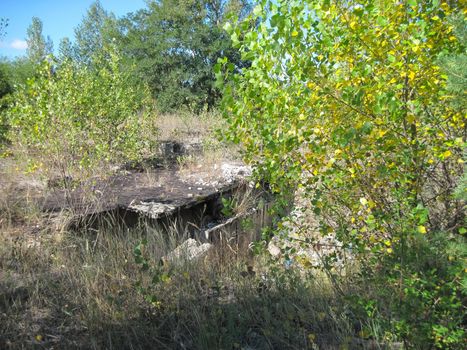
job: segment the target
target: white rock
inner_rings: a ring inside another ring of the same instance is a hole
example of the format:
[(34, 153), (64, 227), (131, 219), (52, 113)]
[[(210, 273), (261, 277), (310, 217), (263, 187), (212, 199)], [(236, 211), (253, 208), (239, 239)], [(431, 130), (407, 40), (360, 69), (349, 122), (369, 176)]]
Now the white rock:
[(268, 245), (268, 250), (271, 255), (275, 257), (279, 256), (281, 253), (281, 252), (280, 248), (275, 245), (271, 240)]
[(134, 211), (139, 212), (146, 214), (150, 217), (155, 219), (159, 217), (162, 213), (170, 212), (176, 208), (175, 206), (156, 202), (143, 202), (143, 201), (138, 204), (133, 204), (133, 203), (128, 206), (128, 208)]
[(164, 260), (171, 262), (176, 262), (182, 260), (187, 261), (191, 261), (196, 260), (206, 255), (208, 251), (212, 248), (212, 244), (208, 243), (201, 244), (195, 240), (190, 238), (184, 242), (167, 255)]

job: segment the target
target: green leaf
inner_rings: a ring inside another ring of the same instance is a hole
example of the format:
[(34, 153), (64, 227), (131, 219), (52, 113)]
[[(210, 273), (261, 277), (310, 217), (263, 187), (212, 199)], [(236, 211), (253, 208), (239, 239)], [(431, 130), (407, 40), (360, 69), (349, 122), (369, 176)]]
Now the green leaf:
[(263, 10), (262, 11), (262, 6), (260, 5), (256, 5), (253, 10), (254, 15), (257, 16), (257, 17), (261, 15)]

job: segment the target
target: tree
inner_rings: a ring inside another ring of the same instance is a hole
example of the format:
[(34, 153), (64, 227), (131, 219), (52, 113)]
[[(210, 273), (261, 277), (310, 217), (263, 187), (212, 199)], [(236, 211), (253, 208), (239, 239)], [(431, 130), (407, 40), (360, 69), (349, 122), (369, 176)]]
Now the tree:
[(42, 35), (43, 26), (42, 22), (38, 17), (33, 17), (31, 25), (27, 28), (27, 55), (29, 59), (32, 63), (37, 64), (41, 63), (47, 56), (53, 52), (53, 43), (49, 36), (47, 39)]
[(68, 37), (64, 37), (66, 38), (62, 38), (59, 44), (58, 55), (58, 57), (60, 61), (64, 61), (73, 59), (73, 46), (71, 42)]
[[(441, 60), (441, 65), (448, 75), (447, 87), (453, 96), (452, 102), (459, 108), (467, 105), (467, 54), (465, 51), (455, 54), (447, 55)], [(451, 18), (451, 22), (454, 28), (454, 32), (459, 41), (464, 43), (467, 42), (467, 28), (465, 24), (465, 20), (460, 12)]]
[(246, 12), (248, 8), (248, 3), (239, 1), (207, 0), (200, 1), (190, 0), (164, 0), (148, 2), (148, 8), (127, 17), (121, 22), (122, 32), (121, 47), (136, 64), (138, 76), (149, 83), (160, 110), (165, 111), (183, 106), (196, 109), (214, 106), (221, 95), (214, 85), (215, 78), (213, 68), (219, 58), (226, 56), (238, 65), (242, 65), (237, 52), (231, 46), (231, 41), (221, 27), (231, 11)]
[(13, 90), (9, 75), (8, 74), (7, 65), (0, 61), (0, 145), (5, 139), (5, 135), (7, 131), (8, 127), (7, 122), (4, 117), (2, 113), (4, 108), (6, 107), (8, 103), (5, 97), (9, 95)]
[(8, 19), (2, 18), (0, 18), (0, 39), (5, 35), (5, 31), (7, 26), (8, 26)]
[(112, 23), (115, 22), (115, 18), (113, 14), (107, 12), (97, 0), (91, 5), (81, 23), (75, 30), (75, 44), (74, 51), (75, 59), (79, 62), (89, 65), (92, 63), (93, 56), (103, 51), (104, 46), (112, 41), (107, 32), (112, 27)]
[[(4, 64), (0, 64), (0, 99), (11, 92), (11, 84), (6, 73)], [(0, 18), (0, 39), (2, 38), (5, 33), (5, 29), (8, 24), (7, 20), (3, 18)]]
[[(453, 101), (440, 60), (446, 56), (465, 52), (464, 42), (457, 37), (448, 19), (453, 11), (445, 1), (348, 1), (310, 0), (306, 1), (263, 1), (255, 8), (253, 20), (259, 21), (258, 27), (248, 31), (248, 22), (228, 27), (232, 40), (242, 53), (242, 59), (252, 59), (251, 67), (234, 74), (230, 65), (223, 76), (225, 113), (230, 126), (227, 137), (243, 145), (246, 159), (255, 165), (258, 172), (278, 194), (289, 194), (299, 187), (312, 205), (322, 234), (333, 234), (344, 246), (353, 251), (359, 265), (359, 273), (367, 298), (360, 303), (371, 309), (373, 315), (385, 314), (386, 330), (403, 339), (407, 345), (422, 349), (434, 346), (454, 349), (465, 341), (465, 332), (462, 328), (465, 290), (461, 283), (464, 253), (449, 255), (446, 244), (465, 246), (464, 204), (452, 196), (463, 169), (462, 149), (465, 141), (465, 111)], [(381, 282), (375, 290), (368, 290), (368, 283)], [(325, 265), (331, 267), (335, 256), (330, 256)]]
[(6, 95), (10, 93), (11, 93), (12, 89), (6, 73), (3, 68), (3, 66), (0, 66), (0, 99)]

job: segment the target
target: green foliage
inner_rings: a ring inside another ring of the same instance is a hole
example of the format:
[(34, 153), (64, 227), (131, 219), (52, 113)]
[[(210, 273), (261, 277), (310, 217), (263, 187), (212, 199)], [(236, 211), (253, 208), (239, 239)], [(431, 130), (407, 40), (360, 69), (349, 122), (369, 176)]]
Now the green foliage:
[(1, 112), (7, 104), (7, 97), (12, 91), (12, 87), (8, 78), (7, 74), (4, 69), (4, 65), (0, 65), (0, 144), (4, 141), (7, 128), (7, 123), (2, 116)]
[(35, 71), (34, 64), (26, 58), (19, 57), (13, 60), (0, 60), (0, 68), (4, 73), (10, 85), (13, 90), (22, 85), (26, 84), (27, 80), (35, 75)]
[(4, 112), (3, 111), (12, 103), (12, 94), (18, 86), (25, 84), (28, 78), (33, 76), (34, 72), (34, 66), (26, 59), (18, 58), (13, 61), (4, 60), (0, 60), (0, 143), (5, 142), (9, 123)]
[(164, 112), (185, 106), (198, 111), (206, 106), (213, 107), (221, 95), (214, 85), (215, 78), (213, 72), (213, 68), (219, 58), (226, 56), (238, 65), (242, 65), (237, 51), (232, 48), (228, 35), (223, 31), (222, 26), (231, 11), (243, 13), (250, 7), (247, 1), (225, 1), (165, 0), (148, 2), (148, 8), (127, 17), (120, 23), (121, 29), (121, 35), (118, 41), (126, 56), (135, 62), (137, 69), (137, 76), (148, 83), (156, 100), (158, 107)]
[[(437, 232), (446, 232), (445, 239), (450, 240), (457, 234), (464, 243), (464, 204), (452, 196), (463, 170), (462, 150), (465, 136), (465, 117), (463, 107), (448, 89), (451, 79), (441, 66), (441, 60), (465, 53), (464, 43), (449, 20), (452, 10), (445, 1), (411, 1), (395, 4), (389, 1), (311, 1), (260, 1), (250, 21), (226, 26), (234, 45), (242, 52), (242, 59), (252, 59), (251, 67), (236, 75), (230, 62), (222, 60), (224, 72), (219, 68), (219, 81), (224, 84), (226, 118), (231, 126), (226, 136), (244, 146), (245, 158), (256, 166), (258, 174), (270, 183), (276, 193), (288, 195), (299, 187), (313, 206), (322, 235), (332, 234), (347, 247), (351, 247), (368, 283), (378, 276), (384, 282), (375, 287), (398, 290), (398, 303), (386, 308), (386, 299), (367, 300), (388, 320), (393, 313), (401, 326), (393, 333), (419, 349), (429, 347), (433, 342), (438, 347), (455, 348), (464, 340), (465, 332), (462, 328), (463, 299), (466, 293), (458, 288), (461, 258), (445, 261), (436, 271), (418, 264), (415, 257), (423, 255), (431, 245)], [(408, 311), (412, 306), (422, 313), (422, 321)], [(251, 21), (258, 21), (258, 28), (247, 31)], [(391, 272), (379, 276), (381, 270)], [(446, 252), (440, 247), (439, 254)]]
[(39, 70), (37, 77), (29, 79), (27, 85), (19, 88), (14, 95), (14, 105), (5, 112), (11, 125), (10, 138), (14, 144), (25, 148), (31, 158), (41, 161), (31, 166), (57, 167), (65, 173), (78, 169), (89, 168), (103, 162), (121, 163), (130, 160), (139, 160), (151, 146), (150, 139), (143, 132), (151, 132), (149, 127), (151, 104), (147, 90), (142, 86), (138, 89), (127, 84), (128, 73), (122, 70), (118, 53), (112, 48), (107, 48), (105, 56), (95, 56), (96, 69), (83, 68), (70, 61), (64, 62), (56, 68), (50, 62), (44, 61)]
[(12, 87), (10, 82), (8, 78), (8, 73), (5, 68), (5, 64), (0, 64), (0, 99), (1, 99), (6, 95), (12, 92)]
[(37, 17), (33, 17), (31, 25), (27, 28), (27, 41), (26, 39), (28, 45), (27, 50), (27, 56), (30, 61), (34, 64), (40, 64), (48, 55), (52, 54), (53, 50), (53, 43), (49, 37), (45, 38), (42, 32), (43, 24), (41, 20)]
[(4, 36), (6, 31), (6, 27), (8, 26), (8, 19), (2, 18), (0, 18), (0, 39)]
[(85, 16), (80, 24), (75, 30), (75, 43), (71, 50), (69, 44), (63, 43), (62, 48), (62, 55), (68, 56), (72, 55), (75, 60), (86, 65), (90, 65), (95, 55), (100, 52), (102, 54), (105, 46), (111, 44), (112, 38), (111, 40), (110, 32), (115, 24), (115, 18), (113, 14), (107, 12), (97, 0), (91, 4)]
[(224, 216), (228, 218), (233, 216), (235, 212), (235, 203), (234, 198), (228, 198), (222, 197), (221, 199), (222, 203), (222, 207), (221, 212)]
[(74, 49), (72, 44), (69, 38), (65, 37), (60, 40), (58, 51), (58, 57), (59, 61), (64, 61), (73, 59), (74, 53)]
[(415, 237), (408, 242), (406, 251), (396, 248), (395, 254), (388, 255), (377, 264), (372, 266), (378, 272), (363, 270), (356, 280), (365, 290), (358, 290), (350, 294), (351, 307), (363, 324), (368, 317), (383, 323), (386, 336), (391, 335), (403, 339), (409, 348), (429, 349), (433, 343), (438, 348), (456, 348), (466, 340), (465, 329), (462, 328), (465, 307), (463, 299), (467, 292), (465, 277), (465, 260), (467, 256), (467, 245), (463, 237), (450, 237), (445, 233), (436, 233), (428, 237)]
[[(447, 55), (441, 59), (441, 65), (448, 75), (447, 88), (454, 96), (452, 102), (459, 109), (465, 108), (467, 104), (467, 94), (466, 90), (467, 84), (467, 71), (465, 67), (467, 67), (467, 55), (465, 51), (454, 54)], [(464, 16), (459, 13), (452, 16), (450, 22), (452, 23), (455, 35), (460, 42), (463, 43), (467, 42), (467, 27)]]

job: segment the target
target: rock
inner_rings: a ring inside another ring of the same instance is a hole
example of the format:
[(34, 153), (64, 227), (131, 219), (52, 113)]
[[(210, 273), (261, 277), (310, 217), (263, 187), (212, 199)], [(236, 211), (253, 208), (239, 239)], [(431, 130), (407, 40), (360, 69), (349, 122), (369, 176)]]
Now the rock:
[(280, 248), (275, 245), (271, 240), (268, 245), (268, 250), (270, 254), (274, 257), (275, 257), (279, 256), (281, 252)]
[(187, 261), (195, 261), (205, 256), (212, 247), (212, 244), (208, 243), (201, 244), (195, 240), (190, 238), (184, 242), (176, 248), (162, 260), (170, 262)]
[(222, 164), (221, 167), (222, 175), (225, 180), (229, 182), (231, 182), (240, 178), (244, 178), (252, 175), (252, 169), (250, 166), (242, 165), (226, 164)]
[(139, 204), (131, 203), (127, 208), (133, 211), (146, 214), (150, 218), (156, 219), (163, 214), (171, 212), (175, 210), (177, 206), (162, 203), (149, 201), (149, 202), (140, 201)]

